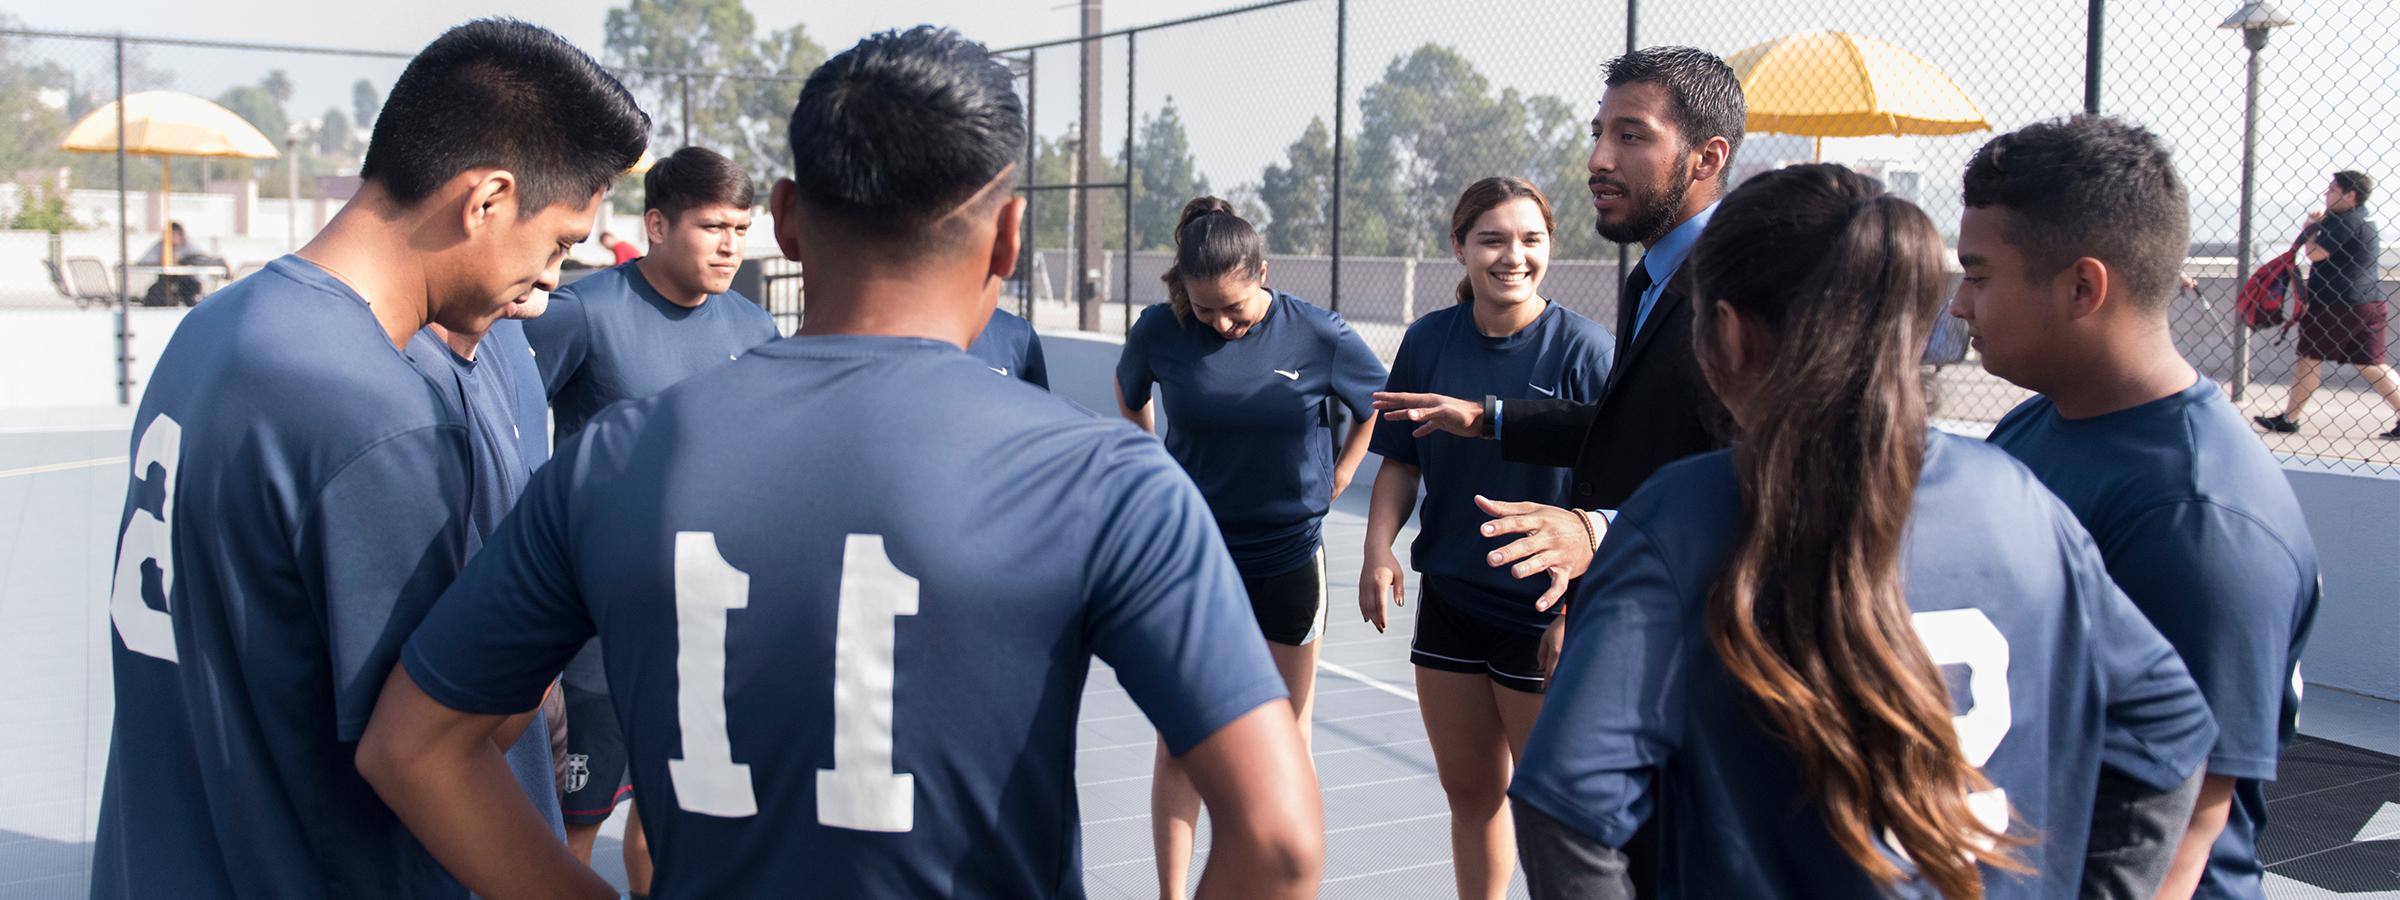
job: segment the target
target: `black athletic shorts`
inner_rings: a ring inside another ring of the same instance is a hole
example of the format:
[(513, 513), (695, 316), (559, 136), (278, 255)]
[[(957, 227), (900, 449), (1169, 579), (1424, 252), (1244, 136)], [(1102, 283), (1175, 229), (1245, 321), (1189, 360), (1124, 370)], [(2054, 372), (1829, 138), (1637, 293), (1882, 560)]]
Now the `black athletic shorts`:
[(1305, 646), (1322, 636), (1327, 606), (1324, 555), (1320, 545), (1307, 564), (1291, 572), (1243, 581), (1261, 631), (1269, 641), (1292, 646)]
[[(1447, 672), (1486, 675), (1503, 687), (1527, 693), (1543, 693), (1546, 683), (1539, 661), (1540, 633), (1529, 633), (1499, 626), (1467, 611), (1444, 598), (1445, 579), (1441, 576), (1422, 576), (1419, 604), (1411, 647), (1411, 662), (1417, 666)], [(1448, 586), (1453, 591), (1463, 588)]]
[(562, 678), (567, 720), (565, 765), (561, 780), (561, 813), (568, 825), (597, 825), (609, 818), (617, 805), (632, 797), (627, 747), (600, 668), (600, 646), (595, 640), (578, 653)]

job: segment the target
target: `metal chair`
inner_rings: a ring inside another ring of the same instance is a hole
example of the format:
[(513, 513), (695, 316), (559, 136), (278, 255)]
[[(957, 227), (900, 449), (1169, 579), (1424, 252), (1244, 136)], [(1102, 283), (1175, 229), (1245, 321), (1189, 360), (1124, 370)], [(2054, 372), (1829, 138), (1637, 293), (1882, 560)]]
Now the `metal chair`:
[(64, 294), (80, 308), (113, 304), (117, 298), (117, 293), (106, 264), (97, 257), (66, 257), (64, 277), (56, 281)]

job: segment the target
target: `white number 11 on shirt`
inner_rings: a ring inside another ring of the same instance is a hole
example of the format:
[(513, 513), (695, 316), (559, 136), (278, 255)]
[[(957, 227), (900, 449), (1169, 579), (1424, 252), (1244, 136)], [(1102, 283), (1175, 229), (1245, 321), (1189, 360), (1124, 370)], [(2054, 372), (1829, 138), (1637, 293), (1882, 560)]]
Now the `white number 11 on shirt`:
[[(833, 685), (834, 768), (816, 772), (818, 821), (823, 825), (861, 831), (906, 832), (913, 828), (913, 775), (893, 772), (894, 663), (897, 617), (918, 613), (919, 585), (890, 561), (882, 535), (847, 535), (839, 587)], [(748, 606), (749, 577), (724, 559), (711, 532), (678, 532), (675, 551), (678, 648), (678, 713), (683, 739), (682, 757), (669, 760), (669, 773), (683, 810), (722, 817), (747, 817), (758, 812), (748, 765), (732, 761), (726, 710), (726, 639), (729, 611)]]

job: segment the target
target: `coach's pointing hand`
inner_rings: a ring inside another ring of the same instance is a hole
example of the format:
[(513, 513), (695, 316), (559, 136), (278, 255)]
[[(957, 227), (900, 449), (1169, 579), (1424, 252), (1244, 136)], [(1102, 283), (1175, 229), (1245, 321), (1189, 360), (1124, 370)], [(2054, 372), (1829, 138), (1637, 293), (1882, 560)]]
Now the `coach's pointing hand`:
[(1390, 392), (1376, 392), (1372, 394), (1372, 408), (1382, 412), (1383, 420), (1416, 423), (1420, 425), (1412, 433), (1412, 437), (1423, 437), (1438, 430), (1464, 437), (1481, 438), (1488, 434), (1481, 403), (1437, 394)]
[(1522, 537), (1488, 554), (1487, 563), (1493, 567), (1509, 566), (1512, 576), (1522, 579), (1549, 571), (1552, 583), (1534, 603), (1537, 610), (1547, 611), (1563, 596), (1569, 581), (1584, 574), (1594, 554), (1597, 535), (1587, 523), (1586, 517), (1574, 510), (1528, 502), (1500, 502), (1479, 495), (1474, 498), (1478, 508), (1493, 518), (1480, 528), (1485, 537), (1522, 533)]

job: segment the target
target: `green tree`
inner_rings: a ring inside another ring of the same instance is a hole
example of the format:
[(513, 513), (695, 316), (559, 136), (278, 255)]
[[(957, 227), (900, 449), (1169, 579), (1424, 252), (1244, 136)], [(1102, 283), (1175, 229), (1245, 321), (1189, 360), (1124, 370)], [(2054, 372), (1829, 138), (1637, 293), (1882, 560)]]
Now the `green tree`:
[(365, 79), (358, 79), (352, 86), (352, 119), (358, 127), (371, 127), (379, 114), (382, 101), (380, 94), (371, 82)]
[(757, 38), (755, 19), (739, 0), (632, 0), (606, 14), (604, 57), (630, 87), (654, 100), (648, 110), (655, 126), (653, 152), (660, 156), (689, 143), (723, 152), (763, 182), (789, 164), (782, 135), (802, 78), (827, 56), (799, 25)]
[(319, 121), (313, 146), (318, 154), (331, 160), (344, 159), (356, 155), (360, 149), (350, 119), (339, 109), (329, 107)]
[[(1389, 64), (1383, 76), (1361, 93), (1360, 189), (1344, 199), (1359, 206), (1363, 222), (1378, 219), (1387, 230), (1380, 251), (1386, 255), (1446, 256), (1448, 214), (1462, 190), (1476, 179), (1496, 175), (1537, 175), (1528, 162), (1534, 158), (1527, 103), (1512, 87), (1493, 97), (1489, 81), (1455, 50), (1429, 43)], [(1363, 254), (1377, 252), (1352, 235), (1346, 236), (1346, 247)]]
[(18, 230), (39, 231), (55, 234), (66, 231), (79, 230), (84, 226), (73, 217), (69, 204), (67, 192), (54, 179), (44, 178), (34, 183), (22, 183), (18, 185), (19, 208), (9, 220), (7, 227)]
[[(1167, 250), (1173, 248), (1174, 226), (1184, 205), (1191, 199), (1212, 192), (1207, 179), (1198, 173), (1184, 125), (1170, 95), (1157, 115), (1146, 117), (1135, 138), (1134, 246), (1141, 250)], [(1121, 241), (1120, 232), (1110, 232), (1107, 236)]]
[(1301, 137), (1286, 149), (1284, 164), (1270, 164), (1262, 173), (1257, 197), (1266, 210), (1268, 222), (1264, 235), (1270, 252), (1279, 254), (1324, 255), (1331, 251), (1330, 215), (1333, 153), (1330, 134), (1322, 119), (1313, 117)]

